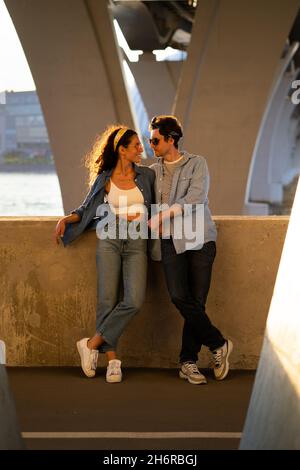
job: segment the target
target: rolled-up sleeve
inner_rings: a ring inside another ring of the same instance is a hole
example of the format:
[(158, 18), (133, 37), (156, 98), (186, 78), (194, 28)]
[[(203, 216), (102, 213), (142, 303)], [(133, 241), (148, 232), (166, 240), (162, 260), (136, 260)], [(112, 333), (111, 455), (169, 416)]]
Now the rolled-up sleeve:
[(80, 218), (81, 220), (84, 210), (83, 206), (81, 206), (79, 207), (78, 208), (71, 211), (71, 214), (77, 214)]

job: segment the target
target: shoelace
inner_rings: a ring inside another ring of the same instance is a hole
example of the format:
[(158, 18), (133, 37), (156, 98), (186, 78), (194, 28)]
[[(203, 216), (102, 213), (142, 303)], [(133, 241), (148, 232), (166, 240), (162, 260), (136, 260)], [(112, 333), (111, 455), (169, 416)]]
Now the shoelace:
[(191, 373), (196, 374), (200, 374), (200, 373), (196, 364), (194, 363), (186, 363), (185, 366)]
[(96, 370), (97, 366), (98, 356), (98, 351), (96, 351), (92, 350), (90, 354), (91, 365), (91, 369), (94, 370)]
[(109, 366), (109, 375), (119, 375), (120, 371), (120, 366), (115, 364), (111, 366)]
[(222, 354), (222, 349), (220, 348), (217, 350), (212, 352), (213, 356), (213, 359), (215, 367), (217, 367), (217, 368), (221, 366), (222, 362), (223, 355)]

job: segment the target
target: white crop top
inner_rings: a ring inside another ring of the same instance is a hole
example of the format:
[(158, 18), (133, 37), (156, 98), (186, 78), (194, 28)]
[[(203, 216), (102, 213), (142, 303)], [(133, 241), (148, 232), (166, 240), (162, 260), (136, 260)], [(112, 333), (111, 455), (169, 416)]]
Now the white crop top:
[(134, 188), (126, 190), (118, 188), (113, 182), (114, 181), (110, 180), (110, 190), (106, 197), (107, 202), (108, 202), (113, 213), (125, 217), (128, 215), (143, 214), (145, 213), (146, 209), (144, 205), (144, 198), (142, 193), (136, 185)]

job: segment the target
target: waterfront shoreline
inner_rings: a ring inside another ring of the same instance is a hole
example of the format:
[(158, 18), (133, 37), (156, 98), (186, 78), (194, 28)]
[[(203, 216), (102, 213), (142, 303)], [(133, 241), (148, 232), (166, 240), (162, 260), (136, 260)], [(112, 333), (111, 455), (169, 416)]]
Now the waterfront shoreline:
[(0, 173), (32, 173), (39, 174), (52, 173), (56, 173), (56, 169), (55, 165), (45, 164), (8, 164), (0, 163)]

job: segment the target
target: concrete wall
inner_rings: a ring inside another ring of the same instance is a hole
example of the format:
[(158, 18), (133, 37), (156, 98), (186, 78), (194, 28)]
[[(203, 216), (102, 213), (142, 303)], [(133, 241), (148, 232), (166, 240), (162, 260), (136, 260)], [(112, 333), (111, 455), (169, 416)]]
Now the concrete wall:
[[(95, 246), (96, 242), (95, 232), (87, 233), (67, 249), (54, 244), (52, 235), (56, 221), (56, 217), (40, 218), (1, 218), (0, 219), (0, 338), (7, 343), (7, 365), (79, 365), (75, 341), (94, 332), (96, 292)], [(208, 301), (208, 314), (225, 335), (233, 340), (235, 347), (232, 357), (232, 368), (256, 368), (262, 344), (267, 315), (288, 222), (288, 217), (237, 217), (215, 217), (219, 235), (211, 289)], [(176, 367), (180, 345), (182, 319), (169, 301), (165, 285), (161, 264), (152, 262), (150, 266), (146, 301), (141, 311), (132, 321), (124, 333), (119, 345), (120, 356), (126, 366), (162, 367)], [(200, 363), (204, 368), (209, 365), (210, 355), (203, 351)]]

